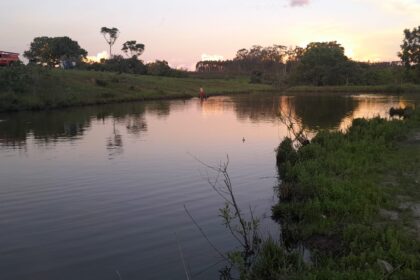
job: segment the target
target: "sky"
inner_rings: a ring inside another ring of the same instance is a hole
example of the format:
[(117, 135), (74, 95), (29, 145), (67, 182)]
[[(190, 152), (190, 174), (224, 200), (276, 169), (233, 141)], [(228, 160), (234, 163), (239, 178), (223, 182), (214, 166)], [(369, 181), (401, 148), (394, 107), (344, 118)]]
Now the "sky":
[(403, 29), (420, 26), (420, 0), (229, 0), (214, 0), (210, 1), (194, 0), (121, 0), (117, 1), (103, 0), (17, 0), (9, 1), (5, 0), (1, 5), (2, 14), (0, 18), (0, 50), (22, 53), (29, 48), (30, 43), (36, 36), (68, 36), (79, 43), (91, 56), (106, 55), (107, 45), (99, 31), (102, 26), (118, 28), (121, 32), (120, 36), (114, 47), (114, 53), (119, 53), (123, 43), (128, 40), (136, 40), (146, 46), (142, 59), (147, 62), (159, 59), (168, 61), (172, 67), (194, 69), (196, 62), (205, 59), (232, 59), (238, 50), (256, 45), (269, 46), (275, 44), (289, 46), (305, 46), (310, 42), (337, 41), (345, 47), (347, 55), (354, 60), (371, 61), (391, 61), (398, 60), (397, 56), (403, 37)]

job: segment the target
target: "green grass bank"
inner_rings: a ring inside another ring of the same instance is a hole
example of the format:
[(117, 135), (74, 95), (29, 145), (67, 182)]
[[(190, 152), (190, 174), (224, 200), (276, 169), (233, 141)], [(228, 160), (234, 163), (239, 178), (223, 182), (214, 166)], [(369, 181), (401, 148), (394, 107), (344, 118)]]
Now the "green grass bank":
[[(278, 190), (279, 202), (273, 208), (273, 217), (282, 225), (282, 237), (284, 245), (269, 244), (268, 249), (263, 249), (256, 271), (256, 279), (414, 279), (420, 279), (420, 113), (417, 109), (407, 120), (386, 120), (377, 118), (370, 120), (356, 119), (346, 133), (327, 131), (321, 132), (307, 145), (295, 150), (290, 139), (283, 140), (277, 151), (277, 162), (280, 176), (282, 180)], [(296, 259), (297, 252), (291, 249), (299, 245), (308, 248), (312, 254), (311, 261), (305, 263)], [(277, 278), (284, 275), (288, 278)]]
[(210, 79), (188, 78), (177, 78), (100, 72), (56, 69), (50, 70), (33, 67), (12, 67), (10, 68), (0, 68), (0, 111), (36, 110), (75, 106), (146, 100), (163, 99), (189, 98), (198, 96), (199, 87), (203, 87), (209, 96), (215, 95), (264, 91), (271, 90), (272, 86), (250, 84), (248, 79), (241, 78), (235, 79)]
[(392, 93), (396, 94), (409, 93), (420, 93), (420, 85), (416, 84), (390, 84), (388, 85), (371, 85), (361, 86), (357, 85), (345, 86), (297, 86), (291, 87), (286, 89), (286, 92), (291, 93), (309, 93), (307, 92), (316, 93)]

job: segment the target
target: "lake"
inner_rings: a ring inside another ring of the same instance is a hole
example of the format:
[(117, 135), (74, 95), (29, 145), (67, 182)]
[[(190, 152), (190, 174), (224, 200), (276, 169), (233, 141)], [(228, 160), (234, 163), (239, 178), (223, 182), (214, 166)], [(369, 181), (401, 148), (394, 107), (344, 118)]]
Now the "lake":
[(260, 231), (277, 237), (279, 227), (270, 220), (271, 207), (276, 201), (275, 187), (278, 182), (275, 163), (275, 149), (288, 132), (279, 116), (281, 112), (289, 112), (297, 121), (296, 125), (305, 128), (312, 136), (320, 129), (346, 129), (356, 117), (388, 117), (389, 108), (419, 104), (420, 95), (404, 96), (362, 94), (334, 96), (330, 94), (285, 96), (273, 94), (211, 97), (203, 102), (198, 99), (115, 104), (40, 112), (27, 112), (0, 114), (0, 268), (2, 280), (35, 280), (58, 279), (63, 280), (106, 279), (185, 279), (181, 255), (183, 255), (194, 279), (217, 279), (217, 272), (223, 265), (220, 259), (185, 212), (184, 204), (212, 242), (222, 251), (234, 250), (238, 245), (222, 224), (218, 209), (223, 206), (223, 201), (207, 182), (218, 175), (198, 161), (214, 166), (227, 161), (229, 155), (229, 170), (237, 200), (243, 209), (253, 208), (262, 221)]

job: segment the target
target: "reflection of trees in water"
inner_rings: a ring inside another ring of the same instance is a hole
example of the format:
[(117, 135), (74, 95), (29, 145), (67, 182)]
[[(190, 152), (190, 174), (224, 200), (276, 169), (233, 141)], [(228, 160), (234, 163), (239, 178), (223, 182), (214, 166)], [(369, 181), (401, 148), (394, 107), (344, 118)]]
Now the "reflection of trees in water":
[(234, 102), (236, 114), (238, 119), (242, 121), (249, 119), (253, 122), (271, 122), (277, 119), (279, 114), (279, 109), (280, 97), (277, 95), (270, 95), (260, 95), (238, 96), (233, 96), (232, 101)]
[(86, 128), (90, 126), (89, 116), (85, 114), (82, 114), (78, 111), (65, 110), (61, 111), (33, 112), (22, 112), (4, 115), (1, 117), (4, 121), (0, 122), (0, 141), (1, 145), (12, 146), (17, 146), (21, 147), (26, 145), (26, 140), (28, 135), (32, 135), (36, 142), (44, 144), (48, 144), (55, 143), (61, 139), (65, 139), (71, 141), (82, 135)]
[[(147, 124), (145, 118), (145, 113), (155, 114), (160, 117), (168, 116), (170, 113), (171, 101), (158, 101), (160, 102), (136, 103), (127, 103), (96, 106), (58, 110), (37, 112), (20, 112), (0, 115), (0, 142), (0, 146), (4, 146), (20, 148), (26, 146), (28, 137), (32, 135), (37, 144), (49, 145), (65, 141), (74, 141), (84, 135), (86, 129), (91, 126), (91, 121), (95, 119), (104, 121), (108, 118), (112, 118), (118, 123), (125, 124), (128, 133), (140, 138), (141, 132), (147, 131)], [(118, 146), (122, 141), (122, 134), (113, 134), (112, 145)]]
[(113, 121), (112, 130), (112, 134), (109, 138), (108, 136), (106, 143), (106, 147), (108, 151), (109, 158), (113, 158), (114, 156), (119, 155), (123, 153), (123, 141), (122, 136), (116, 128), (116, 122), (115, 118), (111, 121)]
[(233, 111), (234, 105), (231, 98), (230, 97), (222, 96), (217, 96), (209, 99), (205, 99), (201, 98), (196, 104), (198, 109), (203, 113), (207, 115), (211, 115), (218, 114), (222, 113), (226, 111)]
[(26, 145), (27, 130), (23, 128), (26, 124), (17, 118), (14, 118), (10, 120), (0, 120), (0, 146), (8, 146), (17, 148), (22, 147)]
[(291, 112), (294, 118), (298, 119), (302, 126), (307, 129), (314, 130), (322, 128), (327, 129), (338, 127), (343, 119), (352, 112), (354, 111), (357, 106), (358, 102), (350, 97), (336, 96), (315, 96), (311, 95), (293, 96), (293, 97), (273, 95), (274, 96), (250, 96), (231, 97), (235, 104), (235, 108), (238, 119), (243, 120), (249, 119), (254, 122), (273, 122), (278, 119), (282, 112)]
[(358, 105), (358, 101), (350, 97), (336, 96), (314, 96), (296, 96), (291, 100), (296, 114), (300, 119), (304, 127), (312, 130), (323, 129), (331, 129), (339, 127), (339, 126), (343, 119), (354, 111)]
[(142, 132), (146, 132), (147, 130), (147, 124), (145, 119), (144, 116), (139, 116), (133, 115), (135, 116), (127, 117), (126, 124), (126, 126), (128, 134), (131, 134), (139, 136)]
[(147, 111), (148, 113), (152, 113), (157, 115), (159, 117), (165, 117), (169, 116), (171, 108), (173, 102), (167, 101), (157, 101), (149, 103), (148, 102)]

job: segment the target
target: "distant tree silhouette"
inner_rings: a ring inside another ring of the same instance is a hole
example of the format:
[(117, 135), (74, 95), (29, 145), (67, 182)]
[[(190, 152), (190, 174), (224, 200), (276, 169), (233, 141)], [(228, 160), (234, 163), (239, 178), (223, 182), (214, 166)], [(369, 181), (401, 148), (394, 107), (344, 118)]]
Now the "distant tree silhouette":
[(415, 76), (417, 77), (416, 81), (420, 81), (420, 26), (412, 30), (406, 29), (404, 31), (404, 38), (403, 43), (401, 46), (401, 51), (399, 55), (405, 67), (409, 71), (413, 70), (418, 73)]
[(112, 57), (112, 47), (115, 43), (118, 38), (120, 33), (119, 29), (114, 27), (112, 28), (102, 27), (100, 31), (100, 32), (104, 37), (109, 46), (110, 50), (110, 57)]
[(70, 60), (73, 62), (78, 62), (87, 55), (87, 51), (80, 47), (77, 41), (72, 40), (68, 37), (48, 37), (44, 36), (42, 37), (36, 37), (30, 45), (30, 49), (24, 52), (24, 56), (32, 63), (41, 64), (46, 64), (51, 67), (53, 67), (61, 63), (61, 62)]
[(137, 43), (137, 41), (133, 40), (129, 41), (126, 41), (123, 45), (122, 51), (127, 55), (131, 57), (137, 57), (141, 55), (144, 51), (145, 49), (145, 45), (143, 44)]
[(344, 49), (341, 45), (334, 41), (332, 42), (315, 42), (308, 44), (304, 51), (294, 75), (298, 83), (309, 84), (317, 86), (328, 85), (335, 85), (348, 83), (349, 72), (351, 72), (352, 63), (350, 61), (344, 53)]

